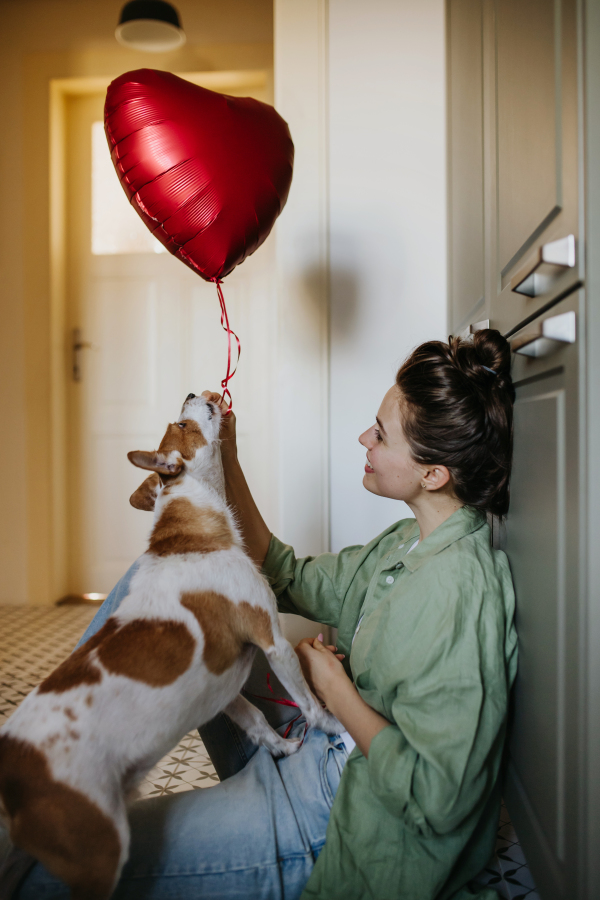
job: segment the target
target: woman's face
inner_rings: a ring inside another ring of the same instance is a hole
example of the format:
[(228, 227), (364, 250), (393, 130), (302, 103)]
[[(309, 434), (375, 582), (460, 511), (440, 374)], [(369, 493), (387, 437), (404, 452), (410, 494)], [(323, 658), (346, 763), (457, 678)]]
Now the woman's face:
[(363, 483), (366, 489), (375, 494), (393, 499), (409, 502), (419, 496), (422, 491), (421, 484), (424, 468), (412, 459), (402, 426), (401, 394), (397, 386), (393, 386), (386, 394), (376, 417), (376, 423), (359, 437), (360, 442), (367, 450), (367, 461)]

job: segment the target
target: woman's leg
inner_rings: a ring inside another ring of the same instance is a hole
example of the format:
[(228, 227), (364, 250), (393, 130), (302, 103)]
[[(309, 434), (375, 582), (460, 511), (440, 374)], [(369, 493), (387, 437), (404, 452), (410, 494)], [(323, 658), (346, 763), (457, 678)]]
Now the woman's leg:
[[(130, 856), (112, 900), (188, 900), (193, 896), (218, 900), (294, 900), (300, 896), (323, 844), (331, 806), (347, 756), (342, 743), (316, 730), (310, 730), (298, 754), (278, 760), (273, 759), (265, 748), (260, 748), (242, 771), (216, 787), (140, 801), (130, 811), (132, 841)], [(17, 900), (67, 900), (69, 891), (38, 863), (20, 888)], [(292, 732), (297, 736), (302, 734), (303, 726), (297, 723)]]

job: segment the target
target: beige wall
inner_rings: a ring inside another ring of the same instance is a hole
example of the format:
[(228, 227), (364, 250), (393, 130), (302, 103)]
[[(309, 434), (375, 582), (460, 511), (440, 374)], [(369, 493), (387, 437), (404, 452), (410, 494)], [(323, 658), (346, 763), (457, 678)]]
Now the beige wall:
[(113, 36), (121, 3), (104, 0), (0, 0), (0, 103), (2, 130), (0, 145), (0, 394), (2, 498), (0, 521), (0, 603), (52, 603), (51, 576), (52, 537), (51, 528), (49, 453), (50, 436), (49, 389), (49, 81), (53, 78), (102, 75), (114, 77), (129, 69), (147, 66), (178, 71), (265, 68), (272, 67), (272, 5), (270, 0), (177, 0), (188, 42), (180, 51), (168, 54), (145, 54), (120, 48)]

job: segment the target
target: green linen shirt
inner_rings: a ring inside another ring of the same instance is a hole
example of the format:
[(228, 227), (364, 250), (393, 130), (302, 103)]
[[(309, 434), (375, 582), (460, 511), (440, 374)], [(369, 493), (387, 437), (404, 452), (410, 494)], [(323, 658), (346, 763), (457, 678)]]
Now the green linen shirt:
[[(491, 548), (489, 527), (483, 514), (463, 506), (406, 555), (420, 534), (414, 518), (397, 522), (364, 547), (357, 546), (312, 558), (296, 559), (292, 548), (272, 537), (263, 569), (278, 599), (279, 611), (295, 613), (338, 628), (337, 644), (361, 697), (390, 722), (372, 741), (367, 760), (356, 746), (348, 758), (331, 812), (325, 844), (302, 896), (303, 900), (465, 900), (476, 895), (468, 883), (485, 865), (492, 854), (499, 813), (499, 775), (506, 725), (509, 690), (516, 674), (517, 644), (514, 626), (514, 593), (506, 554)], [(485, 887), (477, 896), (497, 900), (497, 893)]]

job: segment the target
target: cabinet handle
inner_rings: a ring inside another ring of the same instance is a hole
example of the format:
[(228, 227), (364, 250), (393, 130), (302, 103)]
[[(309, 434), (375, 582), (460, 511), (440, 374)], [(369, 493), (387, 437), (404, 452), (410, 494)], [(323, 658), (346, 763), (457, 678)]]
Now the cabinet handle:
[(544, 244), (539, 249), (538, 258), (534, 266), (523, 272), (517, 274), (511, 283), (511, 290), (529, 297), (536, 297), (549, 291), (554, 281), (565, 269), (576, 267), (576, 247), (575, 236), (571, 234), (558, 240)]
[(485, 319), (474, 323), (471, 323), (469, 327), (469, 333), (474, 334), (480, 330), (489, 329), (490, 325), (489, 319)]
[(512, 339), (511, 346), (513, 352), (530, 357), (545, 357), (551, 355), (566, 344), (572, 344), (576, 342), (576, 314), (573, 310), (565, 313), (547, 318), (540, 323), (536, 331), (519, 335)]

